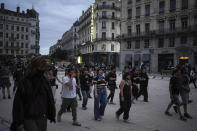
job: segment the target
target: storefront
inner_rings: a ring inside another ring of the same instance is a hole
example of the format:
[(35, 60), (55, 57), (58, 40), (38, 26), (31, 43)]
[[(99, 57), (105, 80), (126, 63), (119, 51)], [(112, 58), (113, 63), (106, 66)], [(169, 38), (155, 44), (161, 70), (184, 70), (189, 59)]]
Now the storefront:
[(147, 68), (147, 72), (150, 72), (150, 54), (143, 54), (142, 57), (142, 63), (145, 64), (146, 68)]
[(131, 61), (133, 60), (132, 57), (133, 59), (132, 54), (128, 54), (126, 55), (125, 56), (125, 66), (132, 66), (133, 62)]
[(171, 68), (172, 67), (174, 67), (174, 54), (158, 54), (158, 71), (161, 72), (161, 70), (167, 70)]
[(134, 65), (140, 67), (141, 65), (141, 54), (134, 54)]

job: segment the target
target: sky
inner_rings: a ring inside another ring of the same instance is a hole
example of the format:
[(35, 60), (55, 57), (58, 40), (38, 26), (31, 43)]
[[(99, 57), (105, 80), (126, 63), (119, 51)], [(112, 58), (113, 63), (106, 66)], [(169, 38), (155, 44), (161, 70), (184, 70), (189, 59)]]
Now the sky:
[(82, 12), (82, 10), (86, 10), (94, 1), (95, 0), (0, 0), (0, 3), (5, 3), (5, 8), (11, 10), (16, 11), (16, 7), (20, 5), (20, 11), (28, 9), (31, 9), (33, 4), (34, 9), (39, 13), (40, 25), (40, 52), (43, 56), (49, 53), (49, 48), (56, 43), (59, 38), (60, 40), (63, 34), (63, 33), (70, 29), (70, 28), (75, 21), (81, 16)]

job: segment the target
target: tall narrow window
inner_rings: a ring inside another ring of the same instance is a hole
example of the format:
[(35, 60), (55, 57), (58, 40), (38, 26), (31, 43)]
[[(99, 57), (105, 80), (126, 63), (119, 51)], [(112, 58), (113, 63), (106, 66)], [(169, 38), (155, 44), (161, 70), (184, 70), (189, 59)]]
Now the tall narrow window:
[(111, 47), (111, 51), (114, 51), (114, 44), (112, 44)]
[(136, 18), (140, 18), (141, 12), (141, 7), (137, 7), (136, 10)]
[(175, 11), (176, 9), (176, 0), (170, 0), (170, 11)]
[(145, 26), (145, 32), (148, 33), (150, 32), (150, 23), (146, 23)]
[(188, 0), (182, 0), (182, 9), (188, 9)]
[(103, 21), (102, 24), (102, 29), (106, 29), (106, 21)]
[(3, 29), (3, 24), (0, 24), (0, 29)]
[(169, 40), (169, 47), (174, 47), (175, 45), (175, 37), (170, 37)]
[(171, 20), (169, 21), (170, 27), (170, 31), (175, 31), (175, 20)]
[(102, 32), (102, 40), (106, 40), (106, 32)]
[(163, 48), (164, 46), (164, 38), (159, 38), (158, 41), (158, 48)]
[(131, 49), (131, 41), (127, 41), (127, 49)]
[(114, 33), (112, 33), (112, 40), (116, 39), (115, 38)]
[(144, 42), (144, 48), (149, 48), (149, 39), (145, 39)]
[(112, 12), (112, 18), (115, 18), (115, 12)]
[(128, 4), (131, 4), (132, 2), (132, 0), (128, 0)]
[(132, 17), (132, 9), (128, 9), (128, 19), (131, 19)]
[(140, 49), (140, 40), (136, 40), (135, 45), (135, 49)]
[(116, 23), (112, 22), (112, 29), (115, 29), (115, 24)]
[(146, 5), (145, 8), (145, 12), (146, 10), (145, 14), (146, 16), (150, 16), (150, 5)]
[(128, 36), (131, 36), (132, 32), (131, 26), (128, 26)]
[(159, 13), (164, 13), (165, 9), (165, 1), (160, 1), (159, 4)]
[(183, 31), (184, 30), (187, 29), (188, 25), (188, 18), (182, 18), (181, 20), (182, 26)]
[(102, 17), (107, 17), (107, 12), (106, 11), (102, 11)]
[(137, 35), (140, 35), (140, 25), (136, 25), (136, 31)]
[(160, 32), (164, 32), (164, 21), (160, 21), (159, 24), (159, 30)]
[(181, 39), (181, 44), (187, 44), (187, 36), (182, 36)]
[(194, 16), (194, 25), (197, 26), (197, 16)]

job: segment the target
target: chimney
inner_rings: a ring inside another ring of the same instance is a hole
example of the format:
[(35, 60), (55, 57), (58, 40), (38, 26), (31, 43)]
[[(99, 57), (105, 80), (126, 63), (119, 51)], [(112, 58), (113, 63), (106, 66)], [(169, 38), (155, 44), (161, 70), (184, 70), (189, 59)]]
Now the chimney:
[(16, 9), (18, 14), (19, 12), (20, 14), (20, 7), (18, 5)]
[(4, 9), (4, 3), (1, 3), (1, 9), (5, 10)]

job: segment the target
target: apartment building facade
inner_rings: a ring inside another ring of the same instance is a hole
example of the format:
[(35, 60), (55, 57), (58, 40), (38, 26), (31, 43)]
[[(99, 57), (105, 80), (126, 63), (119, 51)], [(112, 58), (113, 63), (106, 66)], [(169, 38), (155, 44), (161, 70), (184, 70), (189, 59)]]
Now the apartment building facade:
[(34, 54), (38, 56), (40, 48), (39, 43), (40, 38), (39, 25), (39, 14), (33, 9), (27, 9), (26, 14), (24, 11), (20, 12), (20, 7), (16, 7), (16, 12), (14, 11), (9, 10), (5, 9), (5, 7), (4, 3), (1, 3), (0, 14), (0, 56), (12, 55), (16, 56), (18, 55), (22, 56), (30, 54)]
[(193, 67), (197, 65), (197, 0), (122, 0), (121, 21), (121, 33), (120, 37), (121, 53), (121, 59), (120, 64), (122, 68), (129, 65), (133, 66), (135, 65), (139, 66), (142, 64), (146, 64), (148, 71), (153, 72), (157, 72), (167, 68), (174, 67), (180, 63), (185, 64), (185, 63), (189, 64)]

